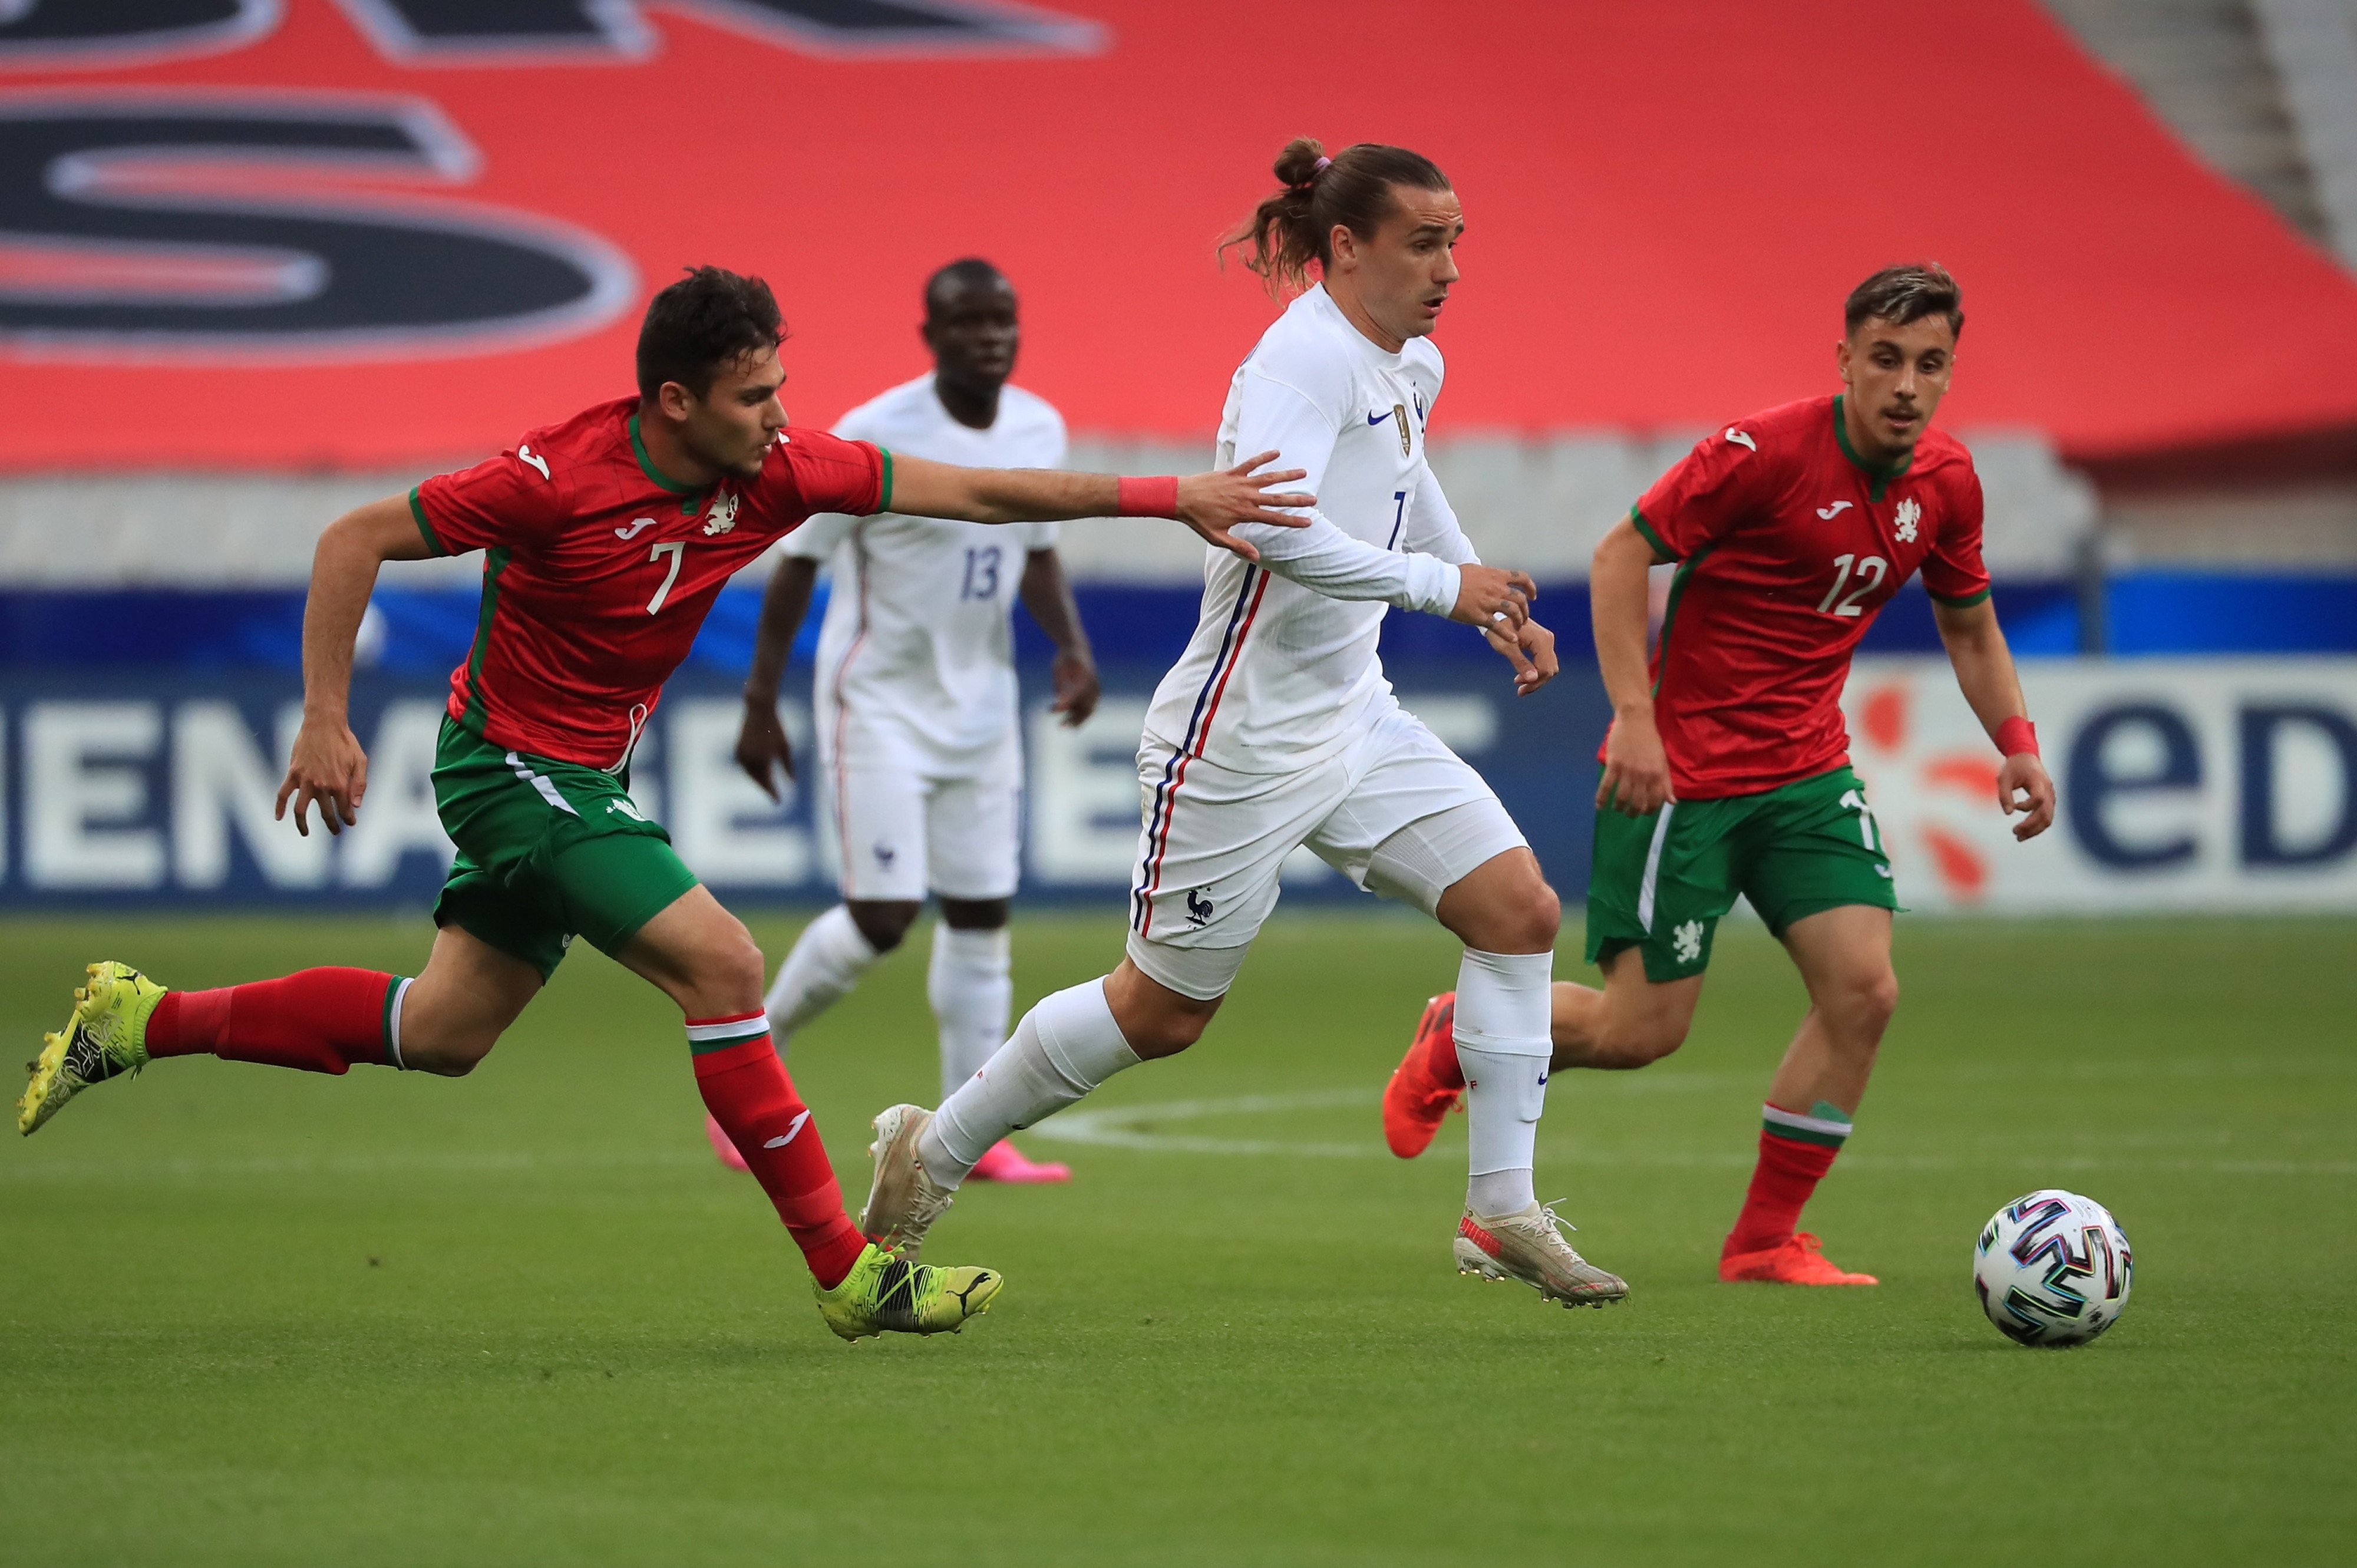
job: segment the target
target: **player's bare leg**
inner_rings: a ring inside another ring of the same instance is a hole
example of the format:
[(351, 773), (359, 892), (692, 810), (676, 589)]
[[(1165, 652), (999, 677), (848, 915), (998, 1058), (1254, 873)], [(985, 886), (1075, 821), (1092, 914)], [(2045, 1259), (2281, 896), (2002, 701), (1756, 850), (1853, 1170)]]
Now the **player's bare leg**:
[(538, 972), (457, 929), (441, 931), (425, 970), (414, 979), (350, 967), (316, 968), (276, 979), (203, 991), (170, 990), (125, 963), (109, 960), (92, 964), (64, 1029), (46, 1036), (18, 1109), (21, 1132), (35, 1132), (82, 1090), (110, 1079), (137, 1073), (155, 1058), (196, 1055), (341, 1076), (356, 1065), (379, 1065), (459, 1076), (472, 1069), (541, 986)]
[(400, 1000), (400, 1064), (407, 1069), (448, 1076), (464, 1076), (483, 1059), (544, 984), (534, 967), (493, 947), (455, 925), (439, 929), (428, 961)]
[(1764, 1107), (1760, 1161), (1740, 1214), (1722, 1250), (1721, 1278), (1817, 1284), (1871, 1284), (1873, 1276), (1839, 1270), (1824, 1258), (1813, 1235), (1795, 1230), (1800, 1212), (1846, 1140), (1898, 998), (1898, 984), (1890, 962), (1891, 912), (1868, 906), (1845, 906), (1803, 918), (1790, 926), (1783, 938), (1809, 990), (1812, 1005), (1780, 1064)]
[(1659, 983), (1646, 978), (1641, 951), (1629, 947), (1603, 962), (1606, 983), (1601, 989), (1558, 982), (1552, 992), (1551, 1026), (1554, 1067), (1629, 1071), (1647, 1066), (1678, 1050), (1686, 1037), (1704, 985), (1701, 974)]

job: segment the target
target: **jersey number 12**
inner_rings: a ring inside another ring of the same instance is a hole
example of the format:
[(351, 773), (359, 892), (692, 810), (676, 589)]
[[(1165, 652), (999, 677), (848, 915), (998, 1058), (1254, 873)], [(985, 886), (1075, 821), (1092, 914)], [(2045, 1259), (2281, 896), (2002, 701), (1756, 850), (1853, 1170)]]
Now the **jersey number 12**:
[[(1860, 559), (1850, 553), (1835, 557), (1836, 577), (1818, 607), (1820, 612), (1840, 617), (1856, 618), (1863, 614), (1859, 600), (1880, 585), (1887, 575), (1888, 564), (1882, 557), (1870, 555)], [(1851, 574), (1853, 564), (1857, 567), (1856, 585), (1846, 596), (1842, 590), (1852, 582)]]

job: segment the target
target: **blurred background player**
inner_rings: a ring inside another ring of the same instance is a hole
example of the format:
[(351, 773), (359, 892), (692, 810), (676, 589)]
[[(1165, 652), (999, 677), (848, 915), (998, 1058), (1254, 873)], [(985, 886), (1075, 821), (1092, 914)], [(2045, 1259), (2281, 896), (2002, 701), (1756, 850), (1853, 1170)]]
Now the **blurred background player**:
[(313, 804), (332, 834), (358, 822), (369, 759), (347, 722), (354, 641), (382, 563), (484, 550), (479, 628), (468, 658), (453, 671), (432, 780), (440, 820), (459, 852), (437, 903), (432, 955), (415, 979), (339, 966), (210, 991), (170, 991), (120, 961), (92, 963), (64, 1028), (47, 1036), (18, 1108), (20, 1132), (31, 1134), (85, 1087), (142, 1069), (155, 1057), (201, 1055), (339, 1075), (363, 1062), (460, 1077), (474, 1069), (553, 974), (576, 933), (665, 993), (682, 1008), (699, 1093), (756, 1175), (808, 1264), (823, 1317), (839, 1337), (952, 1330), (986, 1308), (1001, 1282), (989, 1269), (922, 1267), (865, 1242), (845, 1214), (819, 1133), (771, 1042), (760, 998), (761, 956), (743, 925), (711, 896), (627, 793), (630, 760), (662, 693), (727, 578), (815, 512), (889, 509), (1004, 523), (1040, 518), (1182, 513), (1210, 539), (1246, 518), (1289, 522), (1259, 502), (1268, 477), (1211, 476), (1183, 481), (955, 467), (813, 431), (787, 432), (778, 349), (784, 328), (767, 284), (707, 266), (660, 292), (647, 309), (637, 349), (639, 392), (527, 433), (510, 451), (339, 517), (320, 537), (304, 623), (304, 717), (276, 803), (306, 835)]
[(1449, 181), (1428, 159), (1403, 148), (1361, 143), (1329, 159), (1315, 140), (1297, 139), (1275, 164), (1282, 186), (1232, 240), (1272, 286), (1301, 291), (1235, 373), (1223, 414), (1219, 451), (1275, 449), (1321, 497), (1310, 528), (1264, 537), (1258, 564), (1208, 563), (1200, 621), (1187, 651), (1157, 690), (1138, 757), (1145, 820), (1125, 959), (1111, 975), (1050, 995), (1028, 1013), (1006, 1045), (932, 1113), (904, 1104), (879, 1115), (866, 1231), (914, 1250), (975, 1164), (1011, 1129), (1031, 1125), (1139, 1061), (1185, 1051), (1210, 1023), (1278, 897), (1281, 862), (1304, 843), (1358, 885), (1429, 913), (1465, 942), (1456, 1029), (1470, 1080), (1471, 1174), (1453, 1252), (1462, 1271), (1522, 1280), (1568, 1305), (1622, 1298), (1626, 1283), (1579, 1258), (1534, 1195), (1531, 1164), (1546, 1079), (1548, 989), (1559, 908), (1532, 852), (1486, 781), (1397, 703), (1376, 646), (1387, 605), (1477, 624), (1515, 667), (1518, 689), (1531, 692), (1555, 672), (1552, 634), (1527, 618), (1528, 577), (1480, 564), (1424, 458), (1424, 425), (1442, 384), (1442, 360), (1428, 339), (1458, 273), (1452, 255), (1465, 221)]
[[(1850, 759), (1840, 700), (1854, 649), (1883, 605), (1920, 569), (1961, 692), (2001, 754), (1996, 800), (2025, 841), (2050, 826), (2056, 803), (1982, 564), (1982, 489), (1968, 450), (1930, 423), (1950, 384), (1964, 312), (1953, 278), (1932, 263), (1882, 269), (1849, 295), (1835, 362), (1846, 391), (1778, 407), (1724, 426), (1661, 479), (1597, 547), (1591, 585), (1596, 649), (1615, 715), (1601, 755), (1586, 950), (1606, 973), (1603, 990), (1559, 983), (1553, 993), (1553, 1066), (1634, 1069), (1675, 1051), (1686, 1036), (1718, 922), (1740, 892), (1793, 957), (1812, 1003), (1770, 1086), (1755, 1176), (1721, 1256), (1721, 1279), (1812, 1284), (1875, 1284), (1828, 1262), (1797, 1218), (1847, 1136), (1899, 994), (1889, 952), (1896, 893), (1886, 848)], [(1385, 1095), (1386, 1138), (1404, 1157), (1421, 1153), (1466, 1079), (1445, 1023), (1462, 989), (1434, 1000)], [(1649, 675), (1646, 653), (1648, 569), (1679, 563)]]
[[(1055, 646), (1053, 708), (1076, 727), (1094, 711), (1101, 693), (1094, 661), (1047, 521), (1004, 529), (892, 513), (865, 517), (824, 514), (787, 538), (766, 593), (737, 757), (754, 779), (777, 799), (775, 769), (794, 770), (778, 709), (779, 682), (822, 562), (832, 559), (833, 591), (821, 630), (813, 693), (823, 788), (819, 826), (834, 837), (843, 901), (806, 927), (781, 966), (765, 1003), (780, 1048), (904, 939), (929, 889), (941, 900), (928, 973), (928, 994), (937, 1020), (944, 1098), (1005, 1042), (1012, 996), (1007, 916), (1019, 875), (1023, 757), (1010, 617), (1017, 596)], [(926, 282), (921, 337), (935, 359), (933, 372), (894, 388), (846, 413), (834, 433), (907, 454), (974, 467), (1061, 468), (1068, 452), (1063, 420), (1045, 400), (1008, 383), (1019, 349), (1018, 300), (1009, 282), (989, 262), (968, 258), (943, 266)], [(1067, 1165), (1034, 1164), (1004, 1140), (975, 1164), (974, 1177), (1017, 1183), (1067, 1180)], [(742, 1163), (722, 1129), (707, 1117), (707, 1130), (723, 1161)]]

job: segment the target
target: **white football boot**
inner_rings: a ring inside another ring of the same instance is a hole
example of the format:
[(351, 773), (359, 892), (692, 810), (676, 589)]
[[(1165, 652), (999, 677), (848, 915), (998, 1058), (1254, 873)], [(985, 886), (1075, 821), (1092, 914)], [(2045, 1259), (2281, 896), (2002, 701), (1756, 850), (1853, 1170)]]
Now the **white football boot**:
[(1557, 1227), (1566, 1225), (1549, 1207), (1534, 1203), (1517, 1214), (1495, 1217), (1477, 1216), (1469, 1208), (1461, 1219), (1452, 1250), (1460, 1273), (1479, 1274), (1493, 1281), (1519, 1280), (1536, 1288), (1544, 1299), (1562, 1302), (1565, 1306), (1601, 1305), (1624, 1300), (1629, 1287), (1624, 1280), (1587, 1262), (1564, 1238)]
[(925, 1170), (917, 1148), (919, 1138), (933, 1113), (913, 1104), (899, 1104), (879, 1114), (871, 1123), (877, 1136), (868, 1149), (875, 1165), (870, 1194), (858, 1221), (862, 1232), (879, 1246), (912, 1262), (918, 1261), (927, 1232), (953, 1202), (954, 1189), (938, 1185)]

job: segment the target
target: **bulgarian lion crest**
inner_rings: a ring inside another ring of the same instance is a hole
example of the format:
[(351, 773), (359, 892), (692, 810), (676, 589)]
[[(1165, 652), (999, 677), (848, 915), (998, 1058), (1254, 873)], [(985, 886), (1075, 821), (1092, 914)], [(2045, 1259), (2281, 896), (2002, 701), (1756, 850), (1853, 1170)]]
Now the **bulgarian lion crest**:
[(1918, 537), (1918, 526), (1921, 512), (1921, 505), (1911, 498), (1900, 502), (1895, 513), (1895, 536), (1899, 542), (1912, 543)]
[(705, 536), (716, 536), (729, 532), (734, 528), (739, 498), (732, 491), (722, 489), (715, 493), (709, 504), (706, 521), (702, 531)]

